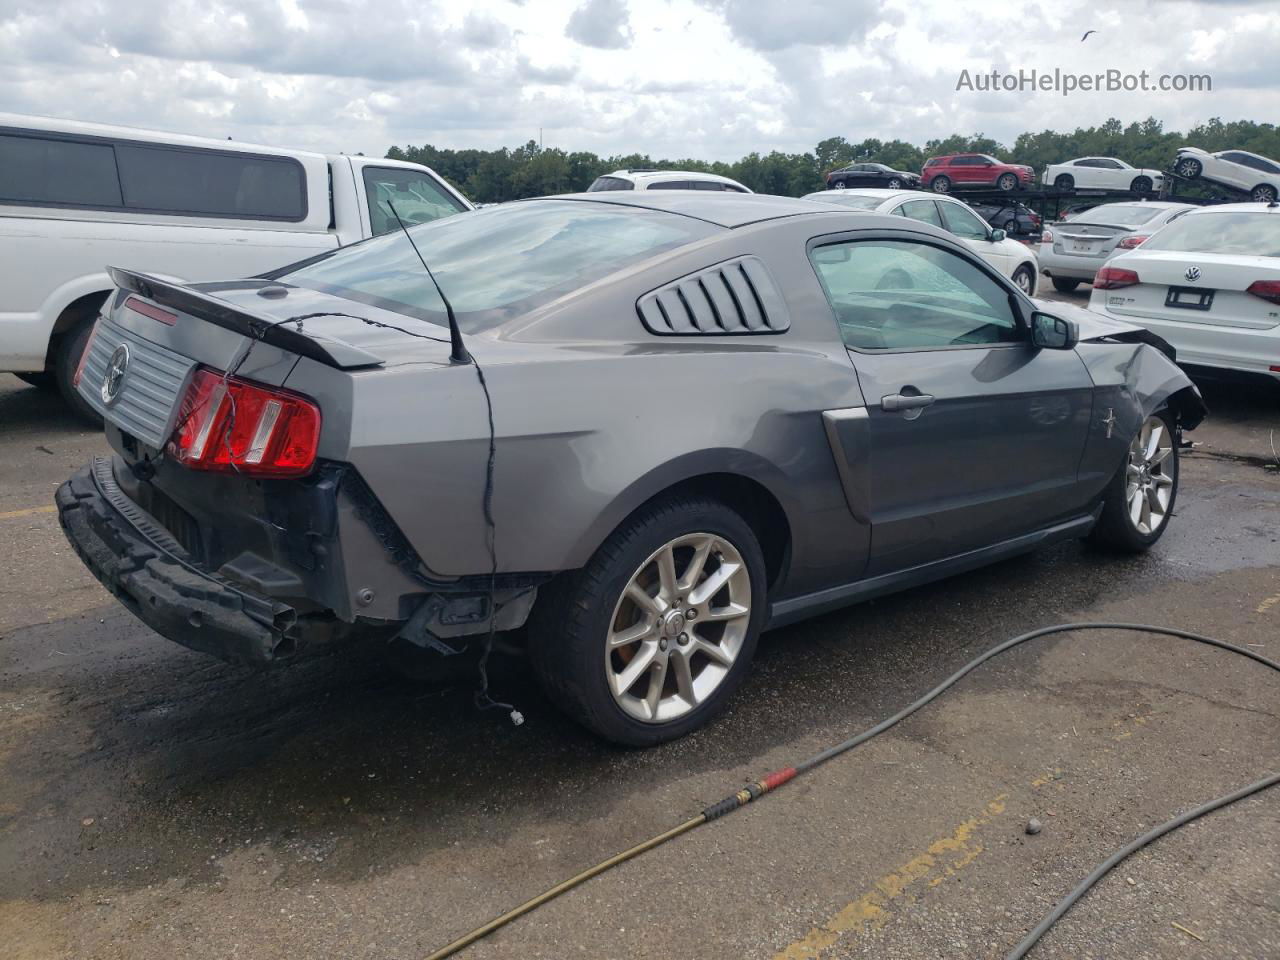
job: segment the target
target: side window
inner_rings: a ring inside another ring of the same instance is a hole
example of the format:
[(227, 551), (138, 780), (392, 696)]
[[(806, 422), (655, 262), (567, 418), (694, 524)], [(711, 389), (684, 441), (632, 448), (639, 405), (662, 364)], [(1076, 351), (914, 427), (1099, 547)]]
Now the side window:
[(695, 190), (721, 192), (725, 189), (724, 185), (716, 181), (705, 181), (700, 180), (688, 182), (691, 188)]
[(1117, 170), (1118, 169), (1123, 169), (1120, 163), (1114, 160), (1105, 158), (1097, 160), (1097, 164), (1100, 168)]
[(728, 192), (744, 193), (743, 194), (748, 192), (745, 188), (729, 184), (724, 184), (723, 189)]
[(633, 190), (634, 186), (633, 182), (624, 178), (608, 176), (599, 176), (588, 188), (588, 192), (613, 191), (620, 191)]
[(943, 202), (941, 205), (944, 212), (946, 229), (955, 235), (964, 239), (984, 240), (988, 238), (988, 229), (978, 217), (965, 207), (955, 202)]
[(9, 135), (0, 136), (0, 200), (56, 205), (60, 204), (120, 207), (122, 200), (113, 147), (109, 144)]
[(809, 256), (835, 313), (846, 346), (862, 351), (922, 350), (1017, 341), (1021, 338), (1008, 292), (975, 265), (951, 251), (920, 242), (888, 240), (844, 241), (813, 248)]
[(175, 213), (251, 219), (298, 220), (305, 218), (306, 204), (303, 169), (299, 163), (285, 158), (189, 149), (177, 149), (130, 143), (116, 143), (115, 150), (126, 208)]
[(932, 224), (939, 227), (943, 226), (936, 204), (933, 200), (912, 200), (904, 203), (896, 209), (896, 213), (908, 218)]
[(370, 167), (364, 167), (363, 173), (373, 235), (377, 236), (400, 229), (395, 213), (408, 225), (423, 223), (449, 216), (466, 208), (447, 192), (440, 184), (426, 173), (409, 169)]

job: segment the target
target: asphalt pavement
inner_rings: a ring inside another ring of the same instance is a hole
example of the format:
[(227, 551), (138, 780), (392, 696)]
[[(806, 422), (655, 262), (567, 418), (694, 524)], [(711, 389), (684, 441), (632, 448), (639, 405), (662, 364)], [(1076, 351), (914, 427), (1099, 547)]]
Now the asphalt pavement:
[[(1280, 658), (1280, 472), (1267, 455), (1280, 400), (1259, 390), (1205, 386), (1215, 413), (1184, 460), (1178, 511), (1165, 538), (1148, 556), (1116, 559), (1075, 542), (766, 635), (752, 676), (719, 722), (679, 742), (641, 752), (601, 745), (555, 712), (515, 658), (498, 663), (494, 687), (527, 716), (523, 727), (473, 709), (469, 663), (420, 681), (403, 680), (366, 652), (311, 658), (265, 674), (229, 666), (161, 640), (118, 605), (89, 576), (63, 538), (50, 505), (56, 484), (106, 445), (70, 418), (56, 399), (0, 374), (0, 955), (17, 958), (286, 958), (415, 958), (602, 857), (666, 828), (766, 772), (805, 757), (895, 711), (992, 643), (1041, 625), (1074, 620), (1146, 621), (1202, 631)], [(1177, 813), (1280, 768), (1280, 677), (1224, 652), (1164, 638), (1100, 632), (1047, 639), (1003, 655), (891, 732), (748, 807), (595, 880), (471, 949), (467, 958), (999, 958), (1097, 862), (1128, 840)], [(1197, 822), (1124, 863), (1044, 940), (1033, 958), (1261, 959), (1280, 956), (1280, 790), (1272, 790)]]

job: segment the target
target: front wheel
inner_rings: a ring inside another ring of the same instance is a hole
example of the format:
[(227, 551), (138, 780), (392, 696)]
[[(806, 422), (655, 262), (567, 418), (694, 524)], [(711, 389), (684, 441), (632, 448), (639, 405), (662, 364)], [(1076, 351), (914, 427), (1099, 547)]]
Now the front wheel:
[(995, 184), (998, 189), (1005, 192), (1010, 192), (1016, 189), (1018, 185), (1018, 179), (1013, 173), (1006, 173), (998, 177)]
[(1131, 442), (1126, 458), (1104, 494), (1102, 515), (1090, 535), (1091, 541), (1121, 552), (1142, 552), (1150, 548), (1164, 532), (1173, 513), (1179, 481), (1179, 462), (1175, 424), (1172, 416), (1166, 409), (1147, 417)]
[(1264, 184), (1253, 187), (1250, 195), (1253, 202), (1264, 203), (1270, 203), (1276, 200), (1277, 196), (1277, 191), (1275, 187), (1267, 184)]
[(1131, 192), (1139, 194), (1146, 194), (1151, 192), (1153, 188), (1153, 183), (1151, 179), (1145, 175), (1134, 178), (1130, 186)]
[(767, 606), (765, 564), (757, 538), (743, 518), (720, 502), (683, 496), (643, 509), (610, 536), (583, 569), (562, 577), (540, 595), (530, 626), (530, 653), (535, 670), (547, 694), (564, 710), (597, 735), (624, 745), (647, 746), (680, 737), (704, 725), (725, 706), (749, 669)]
[(1180, 176), (1187, 179), (1196, 179), (1201, 175), (1203, 168), (1202, 164), (1197, 160), (1190, 158), (1186, 158), (1178, 162), (1176, 169), (1176, 173)]
[(1034, 295), (1035, 281), (1035, 274), (1033, 268), (1028, 264), (1023, 264), (1016, 269), (1011, 278), (1013, 282), (1018, 288), (1022, 292), (1028, 296)]
[(901, 180), (898, 178), (890, 178), (887, 183), (887, 188), (896, 190), (901, 189), (903, 185)]

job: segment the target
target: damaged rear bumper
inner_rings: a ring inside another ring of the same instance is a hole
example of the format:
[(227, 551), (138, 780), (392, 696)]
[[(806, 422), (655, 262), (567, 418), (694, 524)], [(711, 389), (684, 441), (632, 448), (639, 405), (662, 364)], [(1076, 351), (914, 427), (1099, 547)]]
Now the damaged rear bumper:
[(55, 497), (61, 525), (73, 548), (101, 583), (150, 628), (176, 643), (229, 661), (252, 664), (268, 664), (291, 652), (294, 644), (290, 632), (297, 622), (297, 612), (287, 604), (246, 591), (220, 577), (195, 568), (179, 542), (118, 488), (109, 460), (97, 458), (59, 487)]

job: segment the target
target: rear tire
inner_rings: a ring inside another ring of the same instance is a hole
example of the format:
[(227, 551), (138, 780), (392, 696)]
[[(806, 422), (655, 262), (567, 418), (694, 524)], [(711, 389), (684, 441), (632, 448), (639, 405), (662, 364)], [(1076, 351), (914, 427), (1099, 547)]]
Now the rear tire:
[(1131, 192), (1142, 194), (1150, 193), (1153, 187), (1153, 182), (1148, 176), (1139, 176), (1134, 179), (1130, 186)]
[[(747, 673), (765, 616), (767, 587), (764, 559), (755, 534), (741, 516), (719, 502), (701, 497), (677, 497), (646, 507), (624, 523), (597, 550), (584, 568), (564, 575), (542, 589), (530, 621), (530, 660), (545, 691), (562, 710), (600, 737), (628, 746), (649, 746), (680, 737), (702, 726), (723, 709)], [(642, 656), (649, 665), (637, 671), (633, 666)]]
[(931, 180), (929, 186), (932, 191), (945, 194), (951, 191), (952, 184), (950, 178), (944, 175), (939, 175)]
[(1064, 293), (1069, 293), (1075, 291), (1081, 282), (1080, 280), (1069, 278), (1055, 277), (1051, 279), (1055, 290)]
[[(1117, 552), (1137, 553), (1146, 551), (1161, 538), (1173, 515), (1179, 480), (1179, 461), (1175, 420), (1166, 409), (1146, 418), (1117, 472), (1104, 493), (1102, 514), (1089, 536), (1090, 542)], [(1157, 427), (1161, 433), (1152, 439)]]
[(58, 390), (74, 414), (85, 423), (94, 427), (101, 427), (103, 423), (101, 416), (81, 397), (73, 383), (74, 376), (97, 318), (95, 310), (62, 335), (55, 349), (54, 373)]
[(1003, 227), (1005, 230), (1007, 235), (1013, 236), (1020, 233), (1017, 220), (1011, 218), (1004, 223)]

